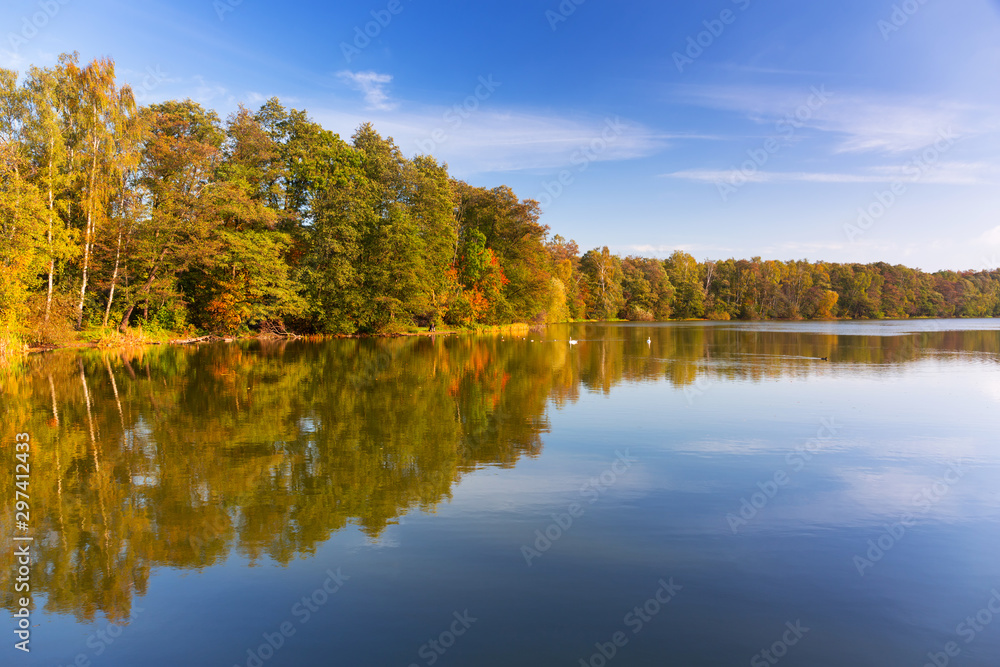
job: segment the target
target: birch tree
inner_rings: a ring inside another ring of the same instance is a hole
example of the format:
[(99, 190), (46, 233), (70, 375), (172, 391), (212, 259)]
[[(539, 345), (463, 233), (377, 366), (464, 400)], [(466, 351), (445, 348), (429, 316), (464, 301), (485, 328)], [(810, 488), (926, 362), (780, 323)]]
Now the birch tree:
[(114, 191), (115, 172), (119, 170), (114, 160), (119, 157), (116, 133), (123, 125), (123, 119), (135, 113), (135, 103), (131, 88), (127, 85), (119, 89), (115, 80), (115, 65), (110, 59), (102, 58), (94, 61), (80, 71), (74, 63), (70, 71), (79, 81), (78, 115), (82, 132), (86, 177), (84, 204), (85, 208), (85, 221), (80, 295), (77, 311), (77, 327), (82, 329), (85, 301), (91, 268), (90, 264), (99, 218), (105, 215), (108, 202)]
[(25, 84), (30, 112), (26, 137), (35, 175), (35, 181), (45, 201), (47, 258), (44, 321), (50, 320), (57, 262), (65, 261), (76, 253), (67, 219), (62, 218), (68, 208), (65, 199), (70, 182), (66, 133), (62, 122), (67, 110), (66, 96), (70, 87), (65, 66), (61, 64), (53, 69), (32, 68), (29, 72)]

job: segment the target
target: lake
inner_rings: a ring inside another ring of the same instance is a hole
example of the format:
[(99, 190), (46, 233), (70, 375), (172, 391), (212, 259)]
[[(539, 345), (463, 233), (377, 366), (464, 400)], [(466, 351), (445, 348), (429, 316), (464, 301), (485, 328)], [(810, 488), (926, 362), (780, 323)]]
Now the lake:
[[(9, 615), (2, 665), (253, 666), (317, 665), (480, 666), (628, 665), (997, 666), (1000, 650), (1000, 320), (939, 321), (586, 324), (551, 326), (526, 335), (235, 343), (120, 351), (64, 351), (31, 357), (22, 369), (0, 376), (4, 466), (0, 598)], [(30, 544), (30, 654), (15, 649), (19, 607), (17, 549)], [(15, 521), (15, 433), (30, 436), (30, 522)]]

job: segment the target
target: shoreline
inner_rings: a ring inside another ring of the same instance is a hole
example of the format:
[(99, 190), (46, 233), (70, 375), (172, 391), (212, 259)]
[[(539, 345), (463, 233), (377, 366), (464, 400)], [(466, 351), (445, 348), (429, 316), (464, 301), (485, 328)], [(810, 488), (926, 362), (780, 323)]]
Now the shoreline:
[[(66, 350), (84, 350), (95, 349), (116, 350), (152, 346), (177, 346), (196, 345), (206, 343), (230, 343), (246, 341), (270, 342), (303, 340), (314, 341), (341, 339), (369, 339), (446, 336), (511, 333), (517, 331), (527, 333), (531, 327), (544, 325), (513, 324), (467, 329), (448, 329), (399, 332), (376, 334), (350, 334), (262, 335), (230, 336), (211, 334), (190, 338), (150, 339), (139, 336), (121, 335), (115, 338), (99, 341), (76, 340), (47, 346), (25, 346), (23, 356)], [(13, 353), (12, 358), (19, 356)]]
[(698, 322), (716, 324), (727, 324), (773, 322), (869, 322), (990, 319), (996, 319), (991, 317), (977, 318), (953, 317), (948, 318), (932, 317), (913, 317), (909, 318), (885, 318), (877, 319), (865, 318), (810, 320), (798, 319), (738, 320), (715, 320), (704, 318), (682, 319), (647, 322), (631, 322), (627, 320), (577, 320), (570, 322), (535, 324), (520, 323), (516, 324), (488, 326), (466, 329), (444, 329), (433, 331), (426, 330), (375, 334), (347, 334), (265, 335), (229, 336), (210, 334), (193, 338), (149, 339), (139, 336), (119, 335), (117, 341), (113, 338), (100, 341), (77, 340), (48, 346), (25, 346), (22, 354), (8, 353), (9, 358), (0, 360), (0, 368), (17, 358), (63, 350), (84, 350), (95, 349), (118, 350), (140, 347), (170, 345), (182, 346), (209, 343), (252, 341), (268, 342), (301, 340), (318, 341), (337, 339), (369, 339), (447, 336), (528, 333), (534, 327), (572, 324), (605, 323), (651, 325)]

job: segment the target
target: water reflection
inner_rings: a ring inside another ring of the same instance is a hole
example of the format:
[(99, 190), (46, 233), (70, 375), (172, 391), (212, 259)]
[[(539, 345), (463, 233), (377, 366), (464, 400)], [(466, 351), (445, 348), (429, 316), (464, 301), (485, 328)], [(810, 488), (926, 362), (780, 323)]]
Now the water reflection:
[[(523, 337), (454, 337), (214, 345), (120, 351), (63, 352), (31, 358), (26, 368), (0, 378), (5, 444), (13, 442), (14, 430), (30, 432), (34, 445), (31, 483), (32, 529), (36, 537), (32, 584), (45, 595), (46, 610), (92, 621), (99, 612), (113, 621), (130, 617), (134, 596), (146, 593), (152, 567), (207, 568), (237, 554), (253, 563), (266, 558), (281, 564), (311, 554), (335, 532), (352, 523), (373, 539), (411, 510), (434, 511), (464, 473), (486, 466), (509, 467), (541, 453), (549, 406), (575, 402), (583, 391), (609, 393), (624, 382), (665, 382), (682, 389), (701, 381), (750, 381), (849, 372), (861, 363), (874, 373), (893, 373), (907, 364), (942, 355), (959, 355), (996, 365), (1000, 347), (997, 330), (939, 330), (868, 332), (855, 326), (842, 335), (821, 326), (790, 331), (782, 327), (721, 325), (633, 326), (575, 325), (550, 327)], [(5, 609), (15, 609), (13, 549), (5, 542), (0, 551), (0, 598)], [(1, 478), (3, 536), (12, 535), (13, 475)], [(13, 469), (13, 450), (3, 447), (5, 469)]]

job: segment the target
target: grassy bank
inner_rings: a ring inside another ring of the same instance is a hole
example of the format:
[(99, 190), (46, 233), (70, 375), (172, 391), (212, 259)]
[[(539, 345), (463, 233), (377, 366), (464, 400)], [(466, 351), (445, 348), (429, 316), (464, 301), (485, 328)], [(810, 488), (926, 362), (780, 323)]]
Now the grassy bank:
[(0, 334), (0, 366), (5, 366), (23, 358), (27, 350), (25, 344), (17, 337), (10, 334)]
[(251, 340), (273, 340), (285, 338), (318, 341), (339, 338), (376, 338), (412, 336), (488, 334), (505, 335), (526, 335), (530, 332), (532, 325), (521, 323), (495, 326), (477, 325), (469, 327), (445, 327), (432, 331), (425, 327), (411, 327), (404, 331), (376, 335), (366, 334), (342, 335), (280, 335), (265, 333), (256, 333), (226, 336), (189, 331), (180, 332), (160, 330), (145, 330), (141, 327), (130, 328), (125, 334), (111, 328), (91, 328), (78, 332), (67, 333), (30, 348), (14, 336), (0, 337), (0, 365), (5, 365), (30, 353), (77, 348), (123, 349), (151, 345), (185, 344), (196, 342)]
[(476, 325), (465, 330), (465, 332), (471, 333), (482, 334), (522, 335), (526, 335), (530, 332), (532, 325), (521, 323), (514, 324), (493, 326), (483, 325)]

